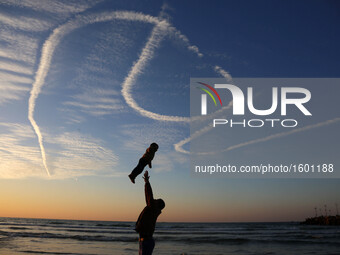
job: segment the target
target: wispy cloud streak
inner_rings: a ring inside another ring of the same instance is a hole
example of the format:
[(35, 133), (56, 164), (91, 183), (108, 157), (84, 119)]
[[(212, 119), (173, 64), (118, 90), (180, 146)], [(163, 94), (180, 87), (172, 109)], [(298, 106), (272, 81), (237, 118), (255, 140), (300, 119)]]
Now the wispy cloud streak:
[(29, 8), (36, 11), (44, 13), (48, 12), (54, 15), (59, 15), (64, 16), (69, 15), (73, 13), (78, 13), (83, 11), (87, 9), (100, 1), (95, 0), (91, 1), (70, 1), (62, 2), (64, 1), (46, 0), (42, 1), (30, 0), (2, 0), (0, 4), (5, 4), (13, 6), (17, 6), (23, 8)]
[(232, 76), (226, 71), (219, 66), (215, 65), (217, 66), (214, 66), (214, 70), (229, 81), (233, 80), (232, 79)]
[(49, 157), (52, 176), (48, 177), (45, 173), (40, 170), (43, 166), (41, 160), (41, 154), (39, 148), (33, 145), (36, 135), (30, 125), (15, 123), (0, 122), (0, 142), (1, 146), (0, 153), (0, 178), (11, 179), (20, 179), (34, 176), (44, 178), (63, 179), (73, 177), (96, 175), (113, 176), (121, 174), (116, 167), (118, 158), (111, 149), (107, 147), (105, 141), (97, 138), (77, 132), (66, 132), (56, 135), (46, 135), (46, 142), (52, 145), (54, 149), (50, 149)]
[[(340, 121), (340, 118), (336, 118), (321, 122), (303, 127), (292, 130), (287, 132), (283, 132), (271, 135), (265, 137), (252, 140), (244, 142), (239, 144), (233, 145), (221, 150), (217, 151), (201, 152), (195, 154), (202, 155), (210, 155), (218, 153), (225, 152), (244, 147), (254, 144), (268, 141), (274, 139), (280, 138), (286, 136), (292, 135), (293, 134), (302, 132), (321, 127), (330, 125)], [(212, 129), (212, 126), (208, 126), (196, 132), (191, 136), (190, 137), (183, 140), (174, 145), (176, 150), (176, 151), (181, 152), (187, 154), (191, 153), (183, 148), (184, 145), (192, 140), (205, 133)]]
[(293, 134), (303, 132), (308, 130), (317, 128), (330, 125), (335, 123), (339, 121), (340, 119), (340, 118), (336, 118), (321, 122), (292, 130), (287, 132), (283, 132), (275, 134), (265, 137), (248, 141), (246, 142), (231, 146), (221, 151), (230, 151), (239, 148), (258, 143), (264, 142)]
[(0, 42), (1, 40), (0, 49), (0, 57), (7, 58), (11, 60), (23, 62), (29, 66), (33, 66), (36, 56), (38, 45), (38, 40), (30, 35), (23, 34), (14, 32), (13, 30), (1, 29), (0, 32)]
[(14, 72), (22, 74), (31, 75), (32, 75), (33, 72), (32, 71), (29, 67), (18, 64), (12, 63), (8, 61), (7, 62), (3, 61), (0, 61), (0, 70)]
[(6, 82), (2, 82), (0, 88), (0, 104), (6, 103), (7, 102), (11, 100), (16, 100), (20, 99), (23, 95), (29, 92), (30, 90), (29, 86), (24, 84), (18, 85), (20, 84), (15, 84)]
[(187, 46), (188, 50), (192, 51), (200, 57), (204, 56), (199, 51), (198, 46), (191, 45), (187, 37), (179, 32), (178, 30), (169, 24), (166, 20), (162, 20), (154, 27), (149, 38), (138, 59), (133, 65), (123, 83), (122, 88), (122, 94), (127, 104), (132, 108), (142, 115), (149, 118), (161, 121), (182, 122), (189, 122), (192, 120), (190, 117), (174, 116), (158, 114), (147, 110), (139, 106), (132, 96), (132, 87), (135, 83), (138, 77), (143, 71), (147, 65), (149, 61), (153, 58), (155, 51), (159, 46), (162, 39), (168, 34), (172, 34), (183, 41)]
[(63, 105), (72, 107), (80, 109), (83, 112), (95, 116), (101, 116), (118, 113), (121, 113), (124, 109), (122, 102), (122, 100), (117, 97), (120, 93), (119, 91), (106, 89), (88, 88), (83, 93), (70, 97), (74, 100), (64, 102)]
[(48, 29), (51, 25), (51, 23), (47, 21), (41, 20), (39, 20), (35, 18), (25, 17), (23, 16), (19, 17), (15, 17), (7, 15), (3, 13), (0, 13), (0, 24), (1, 22), (3, 26), (8, 26), (15, 29), (19, 29), (25, 31), (31, 31), (35, 32), (44, 31)]
[(35, 169), (39, 169), (41, 166), (40, 152), (36, 147), (27, 145), (35, 136), (30, 126), (14, 123), (8, 123), (0, 122), (0, 142), (1, 146), (0, 155), (1, 160), (0, 163), (0, 178), (23, 178), (29, 176), (39, 176)]
[(191, 118), (172, 116), (164, 116), (147, 111), (138, 106), (131, 96), (130, 92), (132, 84), (136, 81), (137, 75), (141, 73), (146, 64), (152, 57), (154, 52), (162, 38), (166, 35), (166, 32), (175, 32), (175, 35), (181, 36), (185, 39), (185, 43), (188, 43), (187, 38), (183, 36), (165, 20), (135, 12), (121, 11), (109, 12), (80, 16), (56, 28), (44, 43), (42, 49), (40, 61), (30, 95), (28, 107), (28, 118), (38, 138), (41, 153), (44, 166), (48, 175), (50, 175), (46, 160), (46, 154), (43, 142), (43, 138), (39, 127), (34, 118), (34, 112), (37, 99), (40, 93), (50, 66), (53, 54), (61, 39), (66, 35), (75, 29), (88, 24), (110, 21), (116, 19), (132, 21), (137, 21), (155, 24), (156, 26), (153, 30), (151, 35), (138, 60), (133, 66), (124, 82), (122, 92), (125, 99), (128, 104), (143, 115), (154, 119), (172, 121), (189, 121)]
[(139, 106), (133, 98), (131, 94), (132, 87), (135, 83), (137, 79), (139, 74), (141, 74), (144, 69), (149, 61), (153, 58), (155, 50), (157, 49), (161, 41), (167, 33), (167, 23), (163, 22), (165, 23), (160, 23), (154, 27), (150, 36), (138, 59), (132, 67), (128, 75), (125, 79), (123, 83), (122, 90), (122, 94), (127, 104), (138, 112), (142, 115), (156, 120), (165, 121), (173, 121), (177, 122), (186, 121), (186, 122), (190, 121), (190, 117), (184, 117), (163, 115), (148, 111)]
[(2, 80), (3, 81), (21, 83), (26, 83), (28, 84), (32, 82), (32, 79), (27, 77), (26, 75), (21, 75), (23, 74), (17, 73), (16, 75), (9, 73), (0, 71), (0, 76)]
[[(183, 148), (183, 146), (192, 140), (211, 130), (214, 127), (211, 125), (207, 125), (207, 126), (195, 132), (190, 136), (189, 137), (182, 140), (175, 144), (174, 145), (175, 150), (182, 153), (189, 154), (191, 153)], [(209, 118), (212, 118), (228, 110), (232, 107), (233, 103), (233, 101), (230, 101), (228, 105), (224, 107), (210, 115), (204, 116), (205, 117), (200, 119), (203, 120), (201, 121), (206, 120)]]
[(49, 137), (46, 139), (48, 143), (54, 144), (59, 148), (52, 155), (52, 160), (51, 169), (53, 169), (53, 178), (59, 178), (95, 175), (95, 174), (112, 175), (119, 174), (117, 170), (114, 170), (118, 160), (118, 157), (108, 148), (104, 146), (104, 142), (99, 139), (93, 138), (93, 137), (76, 132), (67, 132), (53, 137)]

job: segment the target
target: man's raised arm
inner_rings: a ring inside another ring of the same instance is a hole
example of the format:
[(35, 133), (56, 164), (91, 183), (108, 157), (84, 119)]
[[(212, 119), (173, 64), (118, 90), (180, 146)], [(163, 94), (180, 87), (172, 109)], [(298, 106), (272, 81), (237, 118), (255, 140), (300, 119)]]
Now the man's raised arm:
[(151, 186), (149, 182), (149, 178), (150, 178), (148, 174), (148, 171), (145, 171), (144, 175), (145, 185), (145, 197), (147, 206), (151, 206), (154, 201), (153, 194)]

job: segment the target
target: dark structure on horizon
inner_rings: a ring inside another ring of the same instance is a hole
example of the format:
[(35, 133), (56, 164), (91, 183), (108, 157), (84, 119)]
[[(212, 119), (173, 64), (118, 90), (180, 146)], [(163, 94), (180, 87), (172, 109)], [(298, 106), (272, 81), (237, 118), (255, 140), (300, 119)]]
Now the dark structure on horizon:
[(325, 225), (336, 226), (340, 226), (340, 215), (335, 215), (337, 216), (321, 216), (304, 219), (306, 220), (300, 223), (302, 224), (307, 225)]
[(314, 208), (315, 212), (315, 217), (307, 218), (306, 217), (305, 221), (301, 222), (301, 224), (308, 225), (319, 225), (336, 226), (340, 226), (340, 216), (338, 212), (338, 206), (339, 205), (335, 204), (336, 208), (336, 215), (334, 216), (330, 215), (331, 211), (330, 209), (329, 211), (329, 215), (327, 215), (327, 207), (328, 206), (324, 205), (325, 209), (325, 216), (323, 215), (321, 215), (321, 208), (320, 211), (320, 216), (317, 215), (317, 207)]

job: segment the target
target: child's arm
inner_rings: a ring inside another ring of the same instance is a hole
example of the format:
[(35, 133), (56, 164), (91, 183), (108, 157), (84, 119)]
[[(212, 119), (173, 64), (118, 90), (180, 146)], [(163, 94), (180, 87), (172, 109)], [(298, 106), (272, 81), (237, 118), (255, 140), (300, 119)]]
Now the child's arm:
[(144, 175), (145, 185), (145, 194), (146, 202), (147, 206), (151, 206), (154, 201), (153, 194), (151, 186), (149, 182), (149, 178), (148, 171), (145, 171)]

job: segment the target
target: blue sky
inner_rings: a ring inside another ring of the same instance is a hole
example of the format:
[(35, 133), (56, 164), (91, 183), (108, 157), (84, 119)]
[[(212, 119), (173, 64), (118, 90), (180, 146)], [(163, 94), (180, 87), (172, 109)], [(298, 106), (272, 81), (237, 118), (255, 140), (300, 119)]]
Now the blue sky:
[[(124, 193), (133, 202), (140, 201), (133, 194), (141, 190), (142, 179), (132, 188), (126, 177), (150, 143), (155, 141), (160, 145), (151, 174), (159, 193), (175, 208), (184, 207), (182, 219), (173, 208), (163, 220), (190, 220), (189, 215), (205, 200), (207, 209), (193, 220), (229, 221), (266, 220), (265, 212), (273, 203), (276, 207), (272, 220), (300, 219), (312, 211), (314, 206), (339, 202), (334, 194), (339, 192), (339, 180), (260, 180), (196, 179), (190, 176), (188, 155), (177, 150), (173, 146), (189, 136), (189, 78), (194, 77), (254, 77), (334, 78), (339, 76), (339, 31), (340, 7), (337, 1), (93, 1), (18, 1), (2, 0), (0, 14), (0, 145), (0, 177), (2, 183), (21, 188), (22, 182), (49, 190), (44, 182), (54, 183), (56, 191), (72, 183), (86, 183), (91, 187), (108, 187), (100, 192)], [(293, 145), (286, 141), (275, 140), (262, 146), (267, 149), (281, 143), (288, 148)], [(281, 208), (288, 208), (298, 213), (281, 213)], [(311, 135), (318, 137), (321, 131), (315, 129)], [(78, 191), (89, 192), (84, 184)], [(229, 205), (235, 205), (235, 213), (230, 212)], [(246, 212), (259, 211), (256, 217)], [(340, 124), (327, 127), (334, 131)], [(38, 142), (37, 134), (42, 136), (42, 143)], [(311, 138), (299, 136), (302, 142)], [(33, 128), (32, 118), (38, 127)], [(250, 146), (243, 150), (255, 150)], [(292, 199), (292, 193), (300, 195)], [(32, 119), (28, 120), (30, 110)], [(35, 216), (44, 217), (49, 214)]]

